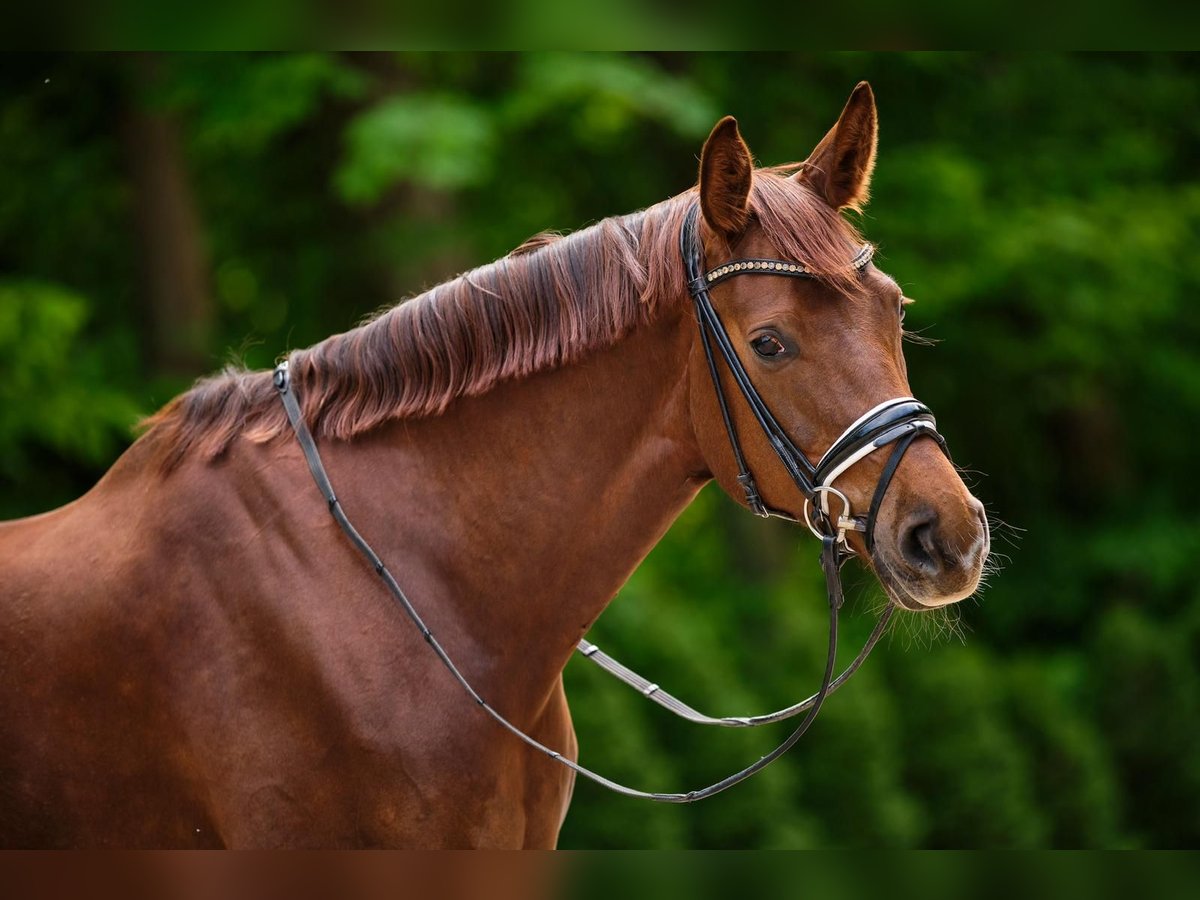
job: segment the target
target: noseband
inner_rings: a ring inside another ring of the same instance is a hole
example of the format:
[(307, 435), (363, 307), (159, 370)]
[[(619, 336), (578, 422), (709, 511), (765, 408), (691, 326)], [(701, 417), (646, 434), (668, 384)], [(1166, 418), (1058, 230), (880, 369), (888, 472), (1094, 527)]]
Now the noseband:
[[(622, 795), (672, 803), (689, 803), (712, 796), (752, 776), (788, 751), (810, 727), (827, 696), (847, 681), (866, 658), (884, 632), (895, 607), (888, 605), (857, 657), (835, 678), (838, 614), (843, 602), (840, 568), (854, 554), (846, 540), (847, 531), (863, 532), (867, 552), (873, 551), (875, 522), (888, 486), (907, 449), (921, 434), (931, 436), (945, 453), (947, 448), (929, 408), (909, 396), (888, 400), (867, 411), (838, 437), (814, 466), (791, 440), (751, 381), (711, 301), (709, 289), (740, 274), (812, 279), (816, 276), (801, 262), (769, 259), (735, 259), (706, 272), (698, 225), (698, 207), (694, 203), (685, 217), (680, 236), (681, 253), (708, 366), (747, 504), (757, 515), (804, 523), (822, 543), (820, 562), (825, 576), (829, 609), (829, 632), (825, 666), (819, 690), (807, 699), (773, 713), (741, 717), (710, 717), (688, 706), (584, 640), (578, 643), (578, 652), (658, 704), (693, 723), (731, 727), (750, 727), (776, 722), (806, 713), (801, 722), (782, 744), (746, 768), (703, 789), (680, 793), (647, 792), (619, 784), (585, 767), (536, 740), (493, 708), (461, 673), (380, 558), (349, 521), (336, 496), (291, 384), (287, 360), (275, 368), (274, 383), (314, 480), (333, 517), (357, 550), (362, 554), (446, 668), (476, 704), (504, 728), (535, 749), (600, 785)], [(718, 353), (763, 433), (804, 501), (800, 518), (765, 505), (744, 455), (717, 365)], [(890, 443), (895, 445), (882, 470), (866, 515), (854, 515), (847, 497), (832, 483), (858, 462)], [(851, 263), (861, 271), (872, 259), (873, 247), (864, 244)], [(831, 495), (841, 504), (836, 514), (829, 508)]]

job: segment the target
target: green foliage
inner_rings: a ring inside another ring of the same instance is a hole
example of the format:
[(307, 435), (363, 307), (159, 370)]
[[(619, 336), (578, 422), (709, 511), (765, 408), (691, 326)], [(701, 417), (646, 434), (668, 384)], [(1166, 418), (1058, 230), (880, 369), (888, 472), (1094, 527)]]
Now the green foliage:
[(346, 128), (347, 151), (334, 179), (343, 198), (352, 203), (374, 203), (398, 183), (409, 182), (440, 190), (480, 186), (496, 177), (497, 145), (503, 140), (518, 140), (520, 131), (541, 123), (570, 124), (579, 141), (605, 140), (626, 132), (639, 118), (662, 124), (687, 137), (702, 136), (715, 120), (710, 101), (686, 80), (672, 78), (645, 61), (600, 55), (534, 54), (524, 58), (513, 74), (513, 88), (497, 102), (435, 91), (389, 95), (356, 115)]
[(1133, 796), (1130, 813), (1144, 833), (1149, 846), (1194, 847), (1200, 836), (1200, 758), (1195, 753), (1195, 723), (1200, 720), (1200, 681), (1196, 669), (1196, 656), (1185, 633), (1174, 633), (1132, 609), (1118, 608), (1105, 618), (1094, 639), (1097, 668), (1094, 700), (1099, 724), (1110, 737), (1110, 747), (1123, 783)]
[(221, 54), (200, 54), (186, 57), (186, 64), (167, 66), (160, 83), (145, 88), (146, 102), (189, 115), (194, 125), (193, 135), (202, 153), (230, 151), (254, 154), (264, 152), (272, 140), (312, 117), (327, 98), (355, 99), (363, 94), (368, 80), (357, 69), (326, 53), (298, 53), (231, 57)]
[[(4, 360), (4, 377), (0, 379), (0, 478), (15, 484), (37, 475), (44, 455), (67, 457), (101, 471), (124, 446), (139, 413), (130, 397), (105, 385), (106, 355), (116, 348), (86, 345), (80, 338), (89, 310), (86, 300), (52, 283), (0, 281), (0, 359)], [(16, 498), (5, 492), (4, 512), (17, 514)]]
[(497, 136), (487, 113), (477, 105), (456, 97), (432, 95), (401, 95), (388, 98), (357, 116), (347, 129), (347, 156), (337, 175), (338, 188), (346, 200), (359, 203), (374, 201), (398, 181), (409, 180), (437, 189), (452, 189), (483, 183), (491, 174), (490, 168)]
[(904, 660), (891, 684), (901, 696), (924, 698), (924, 702), (907, 704), (903, 748), (913, 791), (928, 799), (927, 814), (929, 821), (925, 842), (938, 847), (1029, 847), (1041, 845), (1045, 837), (1046, 822), (1034, 799), (1030, 757), (1004, 713), (1005, 693), (1002, 669), (981, 649), (956, 647), (939, 649), (918, 660)]
[[(1012, 559), (984, 595), (947, 620), (905, 619), (860, 675), (834, 697), (805, 742), (756, 780), (696, 807), (645, 806), (579, 783), (562, 843), (598, 847), (988, 846), (1193, 846), (1200, 832), (1200, 597), (1192, 572), (1200, 539), (1200, 489), (1189, 428), (1200, 416), (1200, 258), (1188, 251), (1199, 226), (1200, 77), (1194, 57), (1083, 55), (346, 55), (343, 54), (6, 57), (0, 72), (0, 515), (32, 514), (82, 494), (130, 440), (130, 425), (186, 383), (152, 368), (124, 110), (141, 107), (177, 126), (210, 269), (213, 368), (232, 352), (254, 366), (348, 326), (369, 311), (509, 249), (529, 235), (647, 206), (694, 183), (700, 141), (719, 115), (732, 112), (763, 163), (802, 159), (829, 126), (856, 80), (869, 78), (879, 98), (882, 132), (873, 203), (859, 224), (881, 248), (880, 262), (915, 299), (907, 325), (940, 345), (908, 348), (910, 377), (995, 514), (995, 548)], [(654, 551), (595, 629), (598, 642), (707, 711), (738, 714), (775, 708), (810, 693), (817, 681), (825, 614), (814, 550), (786, 527), (754, 521), (709, 487)], [(771, 748), (786, 727), (710, 732), (679, 721), (577, 662), (565, 672), (585, 764), (645, 786), (679, 790), (709, 783)], [(863, 576), (845, 618), (844, 660), (866, 635), (879, 594)]]
[(645, 118), (686, 137), (702, 137), (714, 124), (717, 114), (712, 100), (688, 80), (671, 77), (658, 67), (638, 58), (575, 54), (531, 54), (523, 60), (520, 75), (522, 89), (515, 93), (508, 104), (508, 115), (518, 124), (538, 119), (557, 118), (574, 109), (577, 134), (582, 138), (592, 139), (628, 129), (631, 119)]
[(1068, 655), (1061, 659), (1045, 656), (1014, 664), (1008, 685), (1010, 713), (1016, 733), (1029, 759), (1036, 762), (1031, 771), (1031, 788), (1052, 832), (1046, 842), (1057, 847), (1083, 847), (1110, 846), (1119, 842), (1117, 794), (1119, 789), (1102, 733), (1080, 706), (1078, 692), (1068, 688), (1079, 679), (1081, 666), (1078, 659)]

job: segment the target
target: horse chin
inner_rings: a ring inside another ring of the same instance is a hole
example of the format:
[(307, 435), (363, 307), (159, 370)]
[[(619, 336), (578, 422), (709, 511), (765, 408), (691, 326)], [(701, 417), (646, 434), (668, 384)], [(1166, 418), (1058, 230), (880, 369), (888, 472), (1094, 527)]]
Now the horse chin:
[(941, 593), (928, 590), (929, 585), (915, 583), (897, 572), (888, 562), (882, 554), (877, 551), (871, 554), (871, 562), (879, 581), (891, 603), (907, 611), (924, 612), (942, 608), (962, 601), (973, 595), (978, 588), (980, 579), (979, 574), (961, 589), (950, 593)]

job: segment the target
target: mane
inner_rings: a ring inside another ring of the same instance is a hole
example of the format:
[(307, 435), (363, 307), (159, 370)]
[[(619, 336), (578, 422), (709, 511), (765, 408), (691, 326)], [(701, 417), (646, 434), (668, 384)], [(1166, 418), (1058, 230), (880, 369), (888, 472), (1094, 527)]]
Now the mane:
[[(289, 369), (313, 436), (347, 440), (394, 419), (440, 416), (456, 399), (483, 395), (499, 383), (566, 365), (610, 346), (668, 306), (688, 302), (678, 242), (682, 220), (697, 191), (693, 189), (640, 212), (608, 219), (567, 236), (540, 233), (497, 261), (468, 272), (385, 311), (353, 329), (289, 354)], [(290, 431), (269, 372), (232, 367), (201, 380), (142, 423), (148, 437), (154, 437), (165, 470), (192, 454), (210, 461), (222, 455), (238, 436), (261, 444)], [(848, 290), (847, 249), (858, 235), (842, 217), (805, 188), (786, 178), (796, 166), (756, 170), (751, 191), (752, 211), (782, 258), (800, 260)]]

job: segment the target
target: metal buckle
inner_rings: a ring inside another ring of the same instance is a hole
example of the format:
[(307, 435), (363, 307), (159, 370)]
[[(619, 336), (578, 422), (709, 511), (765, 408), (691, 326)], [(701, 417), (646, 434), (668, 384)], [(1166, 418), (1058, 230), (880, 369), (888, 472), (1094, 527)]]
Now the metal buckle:
[[(844, 494), (830, 485), (816, 485), (813, 493), (822, 495), (822, 507), (819, 511), (820, 517), (819, 521), (823, 520), (825, 524), (836, 530), (837, 542), (845, 544), (845, 532), (849, 530), (854, 531), (865, 531), (866, 525), (851, 515), (851, 503)], [(804, 522), (818, 539), (824, 538), (827, 534), (814, 525), (810, 498), (805, 497), (803, 511)], [(842, 512), (836, 519), (831, 519), (827, 509), (830, 493), (842, 501)]]

